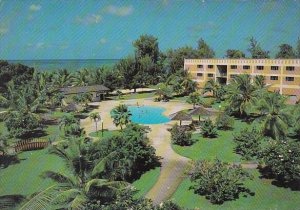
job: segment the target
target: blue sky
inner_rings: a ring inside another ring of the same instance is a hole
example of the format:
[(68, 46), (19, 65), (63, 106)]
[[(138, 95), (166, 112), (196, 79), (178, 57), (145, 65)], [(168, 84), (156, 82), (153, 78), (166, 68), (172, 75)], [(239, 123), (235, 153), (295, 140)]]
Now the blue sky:
[(249, 37), (253, 36), (261, 43), (262, 47), (275, 53), (280, 43), (287, 43), (295, 46), (300, 33), (300, 0), (171, 0), (128, 0), (110, 1), (82, 0), (41, 0), (37, 1), (25, 0), (0, 0), (0, 59), (62, 59), (95, 58), (99, 59), (120, 58), (129, 54), (133, 54), (132, 42), (143, 34), (150, 34), (156, 36), (159, 41), (159, 46), (162, 51), (171, 48), (176, 48), (188, 45), (193, 47), (197, 47), (197, 41), (200, 37), (204, 38), (216, 52), (218, 57), (223, 57), (227, 49), (238, 49), (246, 51)]

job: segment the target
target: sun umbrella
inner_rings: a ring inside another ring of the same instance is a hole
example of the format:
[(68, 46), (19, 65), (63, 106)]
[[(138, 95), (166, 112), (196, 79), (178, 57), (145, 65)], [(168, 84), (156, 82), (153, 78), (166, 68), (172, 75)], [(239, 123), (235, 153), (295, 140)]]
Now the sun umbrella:
[(215, 114), (216, 112), (216, 111), (210, 108), (205, 108), (202, 106), (198, 106), (200, 107), (197, 107), (194, 109), (188, 112), (189, 115), (199, 115), (199, 122), (200, 120), (200, 115), (209, 116), (211, 116)]
[(190, 121), (192, 120), (192, 116), (187, 113), (183, 112), (184, 111), (180, 111), (175, 113), (174, 113), (170, 115), (169, 116), (170, 120), (179, 120), (180, 122), (180, 124), (181, 126), (181, 122), (184, 121)]

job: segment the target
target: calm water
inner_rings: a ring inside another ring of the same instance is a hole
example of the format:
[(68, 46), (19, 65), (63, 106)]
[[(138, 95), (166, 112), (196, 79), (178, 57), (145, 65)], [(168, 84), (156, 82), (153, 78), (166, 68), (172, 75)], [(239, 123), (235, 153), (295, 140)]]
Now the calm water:
[(164, 108), (151, 106), (130, 106), (128, 107), (131, 113), (132, 113), (131, 120), (133, 122), (141, 124), (156, 124), (165, 123), (170, 121), (170, 119), (164, 115), (163, 116), (163, 112), (166, 110)]
[(53, 60), (10, 60), (7, 62), (12, 63), (20, 63), (24, 65), (32, 67), (40, 71), (52, 71), (60, 69), (66, 69), (70, 71), (76, 71), (84, 68), (91, 69), (96, 69), (102, 66), (112, 66), (119, 61), (117, 60), (119, 59), (81, 59), (67, 60), (61, 59), (55, 60), (57, 59)]

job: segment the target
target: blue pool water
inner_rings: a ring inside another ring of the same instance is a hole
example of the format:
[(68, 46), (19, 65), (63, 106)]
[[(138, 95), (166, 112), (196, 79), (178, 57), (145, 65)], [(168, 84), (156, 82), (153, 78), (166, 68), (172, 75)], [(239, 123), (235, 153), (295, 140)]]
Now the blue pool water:
[(129, 106), (128, 108), (130, 111), (132, 115), (131, 117), (131, 121), (136, 123), (143, 124), (157, 124), (169, 122), (170, 120), (169, 118), (162, 114), (165, 110), (164, 108), (151, 106)]

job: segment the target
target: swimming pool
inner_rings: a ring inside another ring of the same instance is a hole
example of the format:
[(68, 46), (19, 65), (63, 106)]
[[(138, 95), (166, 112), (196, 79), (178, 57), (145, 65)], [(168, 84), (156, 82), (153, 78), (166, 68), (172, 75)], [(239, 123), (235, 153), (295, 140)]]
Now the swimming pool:
[(165, 109), (161, 107), (149, 106), (128, 106), (128, 108), (130, 111), (132, 115), (130, 119), (131, 119), (132, 122), (142, 124), (157, 124), (169, 122), (170, 120), (169, 118), (162, 114), (165, 110)]

